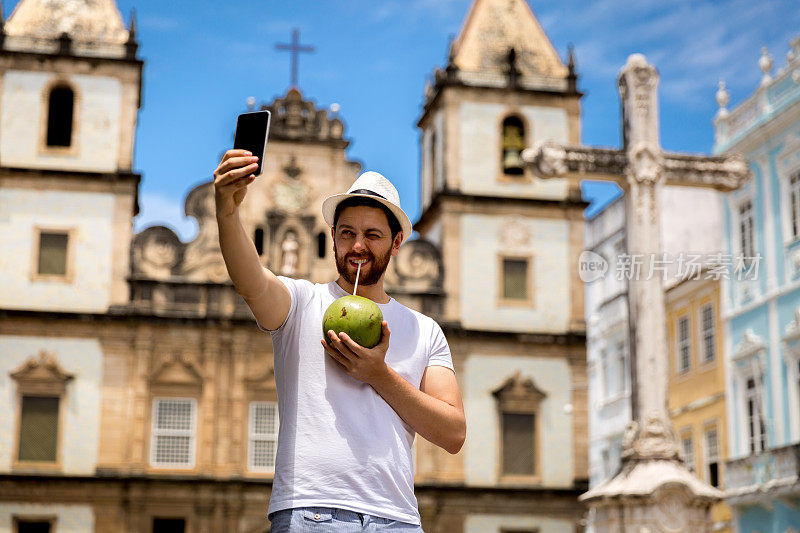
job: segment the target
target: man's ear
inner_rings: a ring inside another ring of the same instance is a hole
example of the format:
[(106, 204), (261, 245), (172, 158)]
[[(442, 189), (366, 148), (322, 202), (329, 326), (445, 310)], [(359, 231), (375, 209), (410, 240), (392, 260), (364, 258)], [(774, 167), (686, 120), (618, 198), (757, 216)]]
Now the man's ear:
[(334, 250), (334, 256), (335, 254), (335, 229), (336, 228), (332, 227), (330, 229), (332, 241), (332, 250)]
[(403, 239), (403, 232), (402, 230), (397, 233), (397, 234), (394, 239), (392, 247), (391, 256), (395, 256), (398, 254), (401, 243), (402, 245)]

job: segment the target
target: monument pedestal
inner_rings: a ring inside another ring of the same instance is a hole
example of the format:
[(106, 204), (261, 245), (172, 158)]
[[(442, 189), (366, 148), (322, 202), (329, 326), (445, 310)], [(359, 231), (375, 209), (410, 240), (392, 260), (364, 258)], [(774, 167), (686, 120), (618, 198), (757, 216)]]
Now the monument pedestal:
[(643, 431), (639, 431), (637, 422), (633, 422), (628, 426), (621, 467), (617, 474), (597, 487), (582, 495), (579, 499), (590, 506), (592, 517), (592, 523), (595, 533), (710, 533), (714, 530), (710, 508), (722, 498), (722, 493), (698, 478), (688, 470), (678, 454), (677, 440), (669, 426), (653, 416)]

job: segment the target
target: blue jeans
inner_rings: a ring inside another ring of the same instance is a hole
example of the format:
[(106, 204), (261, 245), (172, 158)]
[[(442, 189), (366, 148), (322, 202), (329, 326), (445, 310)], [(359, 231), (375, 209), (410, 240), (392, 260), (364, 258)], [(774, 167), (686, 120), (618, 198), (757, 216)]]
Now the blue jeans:
[(271, 533), (287, 533), (315, 532), (324, 533), (394, 531), (410, 533), (424, 533), (421, 526), (343, 509), (322, 507), (305, 507), (284, 510), (272, 513), (269, 518), (271, 522)]

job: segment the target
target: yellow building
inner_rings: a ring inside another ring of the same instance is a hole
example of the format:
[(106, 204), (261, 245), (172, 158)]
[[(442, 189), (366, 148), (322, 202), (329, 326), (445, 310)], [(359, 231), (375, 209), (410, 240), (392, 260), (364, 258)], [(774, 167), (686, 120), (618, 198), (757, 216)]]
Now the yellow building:
[[(726, 419), (724, 365), (720, 303), (720, 280), (714, 280), (710, 273), (704, 272), (696, 279), (685, 279), (670, 287), (666, 293), (666, 308), (669, 362), (668, 409), (674, 428), (677, 433), (688, 468), (705, 481), (721, 490), (725, 487), (724, 465), (728, 455)], [(731, 509), (721, 501), (712, 510), (716, 531), (730, 531)]]

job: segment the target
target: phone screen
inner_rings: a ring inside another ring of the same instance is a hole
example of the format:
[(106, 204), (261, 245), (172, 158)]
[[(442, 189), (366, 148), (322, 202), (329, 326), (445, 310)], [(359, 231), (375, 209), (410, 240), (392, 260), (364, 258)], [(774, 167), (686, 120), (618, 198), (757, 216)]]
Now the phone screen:
[(258, 167), (254, 174), (259, 175), (262, 171), (270, 121), (270, 112), (266, 110), (240, 114), (238, 117), (233, 148), (236, 149), (242, 149), (250, 151), (253, 155), (258, 157)]

